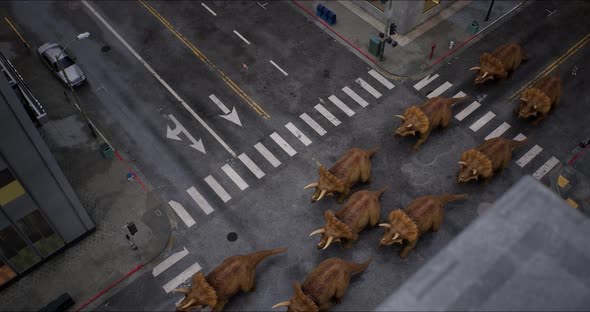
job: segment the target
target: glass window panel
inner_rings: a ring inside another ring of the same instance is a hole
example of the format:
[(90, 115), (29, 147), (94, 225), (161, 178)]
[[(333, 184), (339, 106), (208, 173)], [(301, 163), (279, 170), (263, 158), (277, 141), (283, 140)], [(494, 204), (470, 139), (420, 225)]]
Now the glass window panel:
[(63, 240), (53, 230), (41, 214), (39, 210), (36, 210), (16, 222), (19, 228), (35, 246), (40, 253), (44, 257), (50, 254), (64, 245)]
[(18, 234), (12, 226), (8, 226), (0, 230), (0, 251), (4, 257), (14, 267), (20, 272), (26, 269), (40, 260), (40, 257), (35, 252)]
[(0, 286), (11, 279), (16, 276), (16, 273), (5, 263), (0, 259)]

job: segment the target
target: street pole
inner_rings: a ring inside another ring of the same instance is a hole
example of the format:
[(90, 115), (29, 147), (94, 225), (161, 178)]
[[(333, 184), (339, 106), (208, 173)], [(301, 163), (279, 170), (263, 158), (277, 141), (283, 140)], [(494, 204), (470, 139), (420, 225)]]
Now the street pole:
[(486, 23), (489, 19), (490, 14), (495, 0), (492, 0), (488, 11), (485, 19)]
[[(389, 30), (391, 26), (390, 18), (388, 16), (387, 18), (387, 22), (385, 23), (384, 36), (382, 39), (380, 55), (380, 61), (383, 61), (384, 55), (385, 40), (389, 37)], [(392, 0), (389, 0), (388, 2), (388, 6), (389, 8), (385, 11), (391, 11), (391, 6)]]

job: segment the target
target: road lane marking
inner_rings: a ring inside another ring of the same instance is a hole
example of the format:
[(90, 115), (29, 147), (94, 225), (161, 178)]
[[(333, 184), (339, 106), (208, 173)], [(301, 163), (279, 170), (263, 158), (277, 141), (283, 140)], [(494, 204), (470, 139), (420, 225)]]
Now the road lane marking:
[(238, 30), (233, 30), (234, 35), (235, 34), (245, 42), (246, 44), (251, 45), (251, 43), (242, 35), (238, 32), (236, 31)]
[(185, 224), (185, 225), (189, 228), (196, 223), (192, 217), (181, 204), (175, 201), (171, 200), (168, 203), (170, 206), (176, 213), (179, 217)]
[(201, 3), (202, 6), (210, 12), (213, 16), (217, 16), (217, 14), (204, 3)]
[(226, 164), (220, 168), (226, 173), (226, 174), (242, 191), (249, 187), (248, 186), (248, 185), (238, 174), (229, 164)]
[(242, 125), (236, 110), (235, 106), (233, 107), (231, 112), (213, 93), (209, 97), (223, 113), (225, 115), (218, 115), (221, 117), (238, 125), (242, 127)]
[(332, 114), (324, 107), (320, 104), (317, 104), (317, 105), (313, 107), (323, 116), (335, 126), (337, 126), (341, 123), (339, 119), (338, 119)]
[(515, 162), (521, 167), (525, 166), (535, 157), (543, 150), (540, 146), (536, 145), (535, 145), (524, 155), (519, 159)]
[(305, 113), (304, 113), (300, 115), (300, 118), (305, 122), (314, 130), (321, 136), (322, 136), (327, 133), (324, 128), (320, 125), (313, 119), (308, 115)]
[(190, 278), (195, 274), (201, 270), (201, 266), (196, 262), (195, 263), (164, 285), (163, 288), (166, 293), (170, 293), (171, 291), (175, 289), (181, 284)]
[(188, 251), (184, 246), (182, 251), (180, 251), (176, 252), (167, 258), (152, 269), (152, 274), (155, 278), (156, 277), (176, 263), (190, 253)]
[(282, 137), (275, 132), (273, 132), (270, 136), (275, 142), (278, 145), (291, 157), (297, 153)]
[[(203, 62), (213, 71), (216, 72), (223, 81), (255, 111), (265, 119), (267, 119), (271, 116), (267, 113), (251, 98), (240, 88), (220, 69), (213, 63), (187, 39), (180, 33), (173, 28), (169, 22), (147, 3), (142, 0), (138, 1), (153, 15), (167, 28), (182, 42)], [(86, 2), (86, 0), (81, 1)]]
[(207, 215), (214, 211), (214, 210), (211, 206), (202, 195), (198, 192), (194, 186), (191, 186), (187, 191), (187, 192), (190, 196), (197, 204), (203, 211), (206, 215)]
[(487, 140), (501, 136), (504, 132), (505, 132), (511, 127), (508, 123), (504, 122), (494, 130), (487, 136), (483, 139), (486, 140)]
[(436, 97), (440, 95), (451, 87), (453, 86), (450, 82), (446, 81), (436, 89), (427, 95), (427, 98), (431, 98)]
[(461, 121), (472, 113), (478, 108), (482, 105), (479, 102), (475, 101), (465, 108), (455, 116), (456, 119), (460, 121)]
[(270, 60), (269, 62), (273, 65), (286, 76), (288, 76), (288, 73), (285, 71), (274, 62), (275, 61)]
[(382, 96), (383, 95), (365, 81), (361, 78), (360, 77), (356, 79), (356, 81), (357, 83), (368, 92), (376, 98), (378, 98)]
[(238, 156), (238, 158), (258, 179), (259, 179), (265, 176), (265, 173), (244, 153), (243, 153)]
[(394, 88), (394, 85), (388, 80), (373, 69), (372, 68), (369, 72), (370, 75), (372, 76), (381, 83), (387, 88), (391, 90), (392, 89)]
[(560, 161), (556, 158), (552, 156), (551, 158), (544, 163), (541, 167), (537, 169), (533, 175), (538, 181), (542, 178), (556, 166)]
[(98, 14), (94, 8), (88, 4), (86, 0), (82, 0), (82, 2), (111, 32), (148, 70), (182, 105), (222, 146), (234, 157), (236, 157), (236, 153), (230, 148), (228, 144), (223, 141), (219, 135), (187, 104), (155, 71), (122, 37), (115, 31), (111, 25), (107, 23), (102, 16)]
[(518, 134), (518, 135), (513, 138), (513, 140), (520, 141), (524, 140), (525, 138), (526, 140), (526, 136), (521, 133)]
[(464, 97), (467, 95), (463, 92), (461, 91), (459, 92), (452, 97), (453, 98), (459, 98)]
[(259, 153), (274, 167), (278, 167), (281, 163), (262, 143), (258, 142), (258, 143), (254, 145), (254, 146)]
[(346, 115), (350, 117), (354, 115), (356, 113), (350, 109), (347, 105), (340, 100), (340, 99), (333, 95), (331, 95), (328, 99), (344, 112)]
[(475, 132), (476, 132), (482, 127), (486, 124), (492, 119), (496, 116), (494, 112), (488, 111), (487, 113), (474, 123), (470, 126), (470, 129)]
[(347, 86), (341, 89), (350, 97), (363, 107), (365, 107), (369, 105), (369, 103), (367, 102), (362, 98), (355, 92)]
[(218, 182), (213, 176), (209, 175), (204, 180), (219, 197), (225, 203), (231, 199), (231, 197), (228, 193)]
[(24, 38), (17, 30), (7, 17), (3, 17), (12, 29), (26, 46), (30, 49), (31, 47), (30, 45)]
[(306, 146), (310, 145), (313, 142), (303, 133), (294, 125), (290, 122), (284, 126), (296, 137)]
[(424, 78), (413, 86), (416, 90), (420, 90), (425, 86), (440, 76), (437, 74), (433, 75), (435, 76), (431, 76), (429, 75)]

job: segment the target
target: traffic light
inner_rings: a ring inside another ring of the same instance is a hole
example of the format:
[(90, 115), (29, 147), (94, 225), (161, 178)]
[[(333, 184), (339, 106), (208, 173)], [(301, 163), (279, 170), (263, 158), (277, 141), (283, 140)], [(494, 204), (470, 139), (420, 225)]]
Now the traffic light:
[(396, 34), (396, 25), (393, 23), (390, 24), (389, 35), (391, 36), (395, 34)]

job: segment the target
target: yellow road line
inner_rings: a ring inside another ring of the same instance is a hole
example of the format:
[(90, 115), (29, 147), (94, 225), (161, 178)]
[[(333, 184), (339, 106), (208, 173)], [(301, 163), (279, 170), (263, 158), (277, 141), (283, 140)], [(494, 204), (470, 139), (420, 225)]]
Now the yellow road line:
[(535, 82), (549, 73), (568, 59), (573, 55), (580, 49), (590, 41), (590, 33), (583, 38), (571, 47), (562, 55), (550, 64), (533, 79), (531, 80), (518, 90), (509, 97), (510, 101), (515, 99), (522, 91), (528, 88), (535, 83)]
[(28, 43), (23, 37), (17, 30), (7, 17), (4, 17), (4, 18), (9, 25), (18, 36), (23, 42), (27, 47), (27, 48), (31, 48), (31, 47)]
[(180, 33), (174, 29), (172, 25), (152, 7), (144, 1), (140, 0), (138, 1), (167, 28), (182, 42), (204, 63), (209, 66), (211, 70), (215, 71), (226, 84), (239, 96), (247, 103), (261, 116), (265, 119), (267, 119), (271, 116), (267, 113), (251, 98), (240, 88), (222, 71), (213, 63), (199, 50), (187, 39)]

